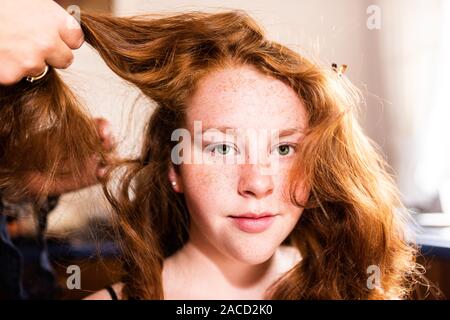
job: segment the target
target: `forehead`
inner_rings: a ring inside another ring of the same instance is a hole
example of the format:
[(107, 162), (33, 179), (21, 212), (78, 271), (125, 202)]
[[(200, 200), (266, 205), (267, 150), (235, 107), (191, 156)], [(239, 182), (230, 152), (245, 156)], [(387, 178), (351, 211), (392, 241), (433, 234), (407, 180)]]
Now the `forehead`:
[(281, 81), (263, 74), (251, 66), (235, 66), (211, 72), (199, 81), (197, 88), (187, 103), (188, 108), (186, 118), (188, 127), (192, 126), (194, 121), (202, 121), (202, 126), (215, 127), (224, 126), (242, 128), (282, 129), (286, 127), (305, 127), (306, 119), (306, 111), (300, 99), (294, 90)]

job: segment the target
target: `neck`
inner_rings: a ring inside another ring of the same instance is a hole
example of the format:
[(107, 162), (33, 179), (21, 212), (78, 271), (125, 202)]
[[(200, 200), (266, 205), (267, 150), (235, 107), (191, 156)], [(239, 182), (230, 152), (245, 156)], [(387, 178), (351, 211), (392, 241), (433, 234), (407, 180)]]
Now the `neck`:
[(177, 289), (170, 285), (169, 291), (189, 290), (196, 291), (187, 294), (194, 298), (203, 299), (208, 299), (207, 296), (212, 296), (219, 299), (263, 299), (266, 290), (279, 274), (279, 258), (276, 253), (269, 259), (263, 263), (252, 265), (244, 263), (222, 253), (213, 246), (196, 231), (191, 229), (190, 238), (183, 248), (173, 256), (169, 258), (165, 264), (166, 274), (169, 269), (176, 280), (170, 282), (179, 284)]

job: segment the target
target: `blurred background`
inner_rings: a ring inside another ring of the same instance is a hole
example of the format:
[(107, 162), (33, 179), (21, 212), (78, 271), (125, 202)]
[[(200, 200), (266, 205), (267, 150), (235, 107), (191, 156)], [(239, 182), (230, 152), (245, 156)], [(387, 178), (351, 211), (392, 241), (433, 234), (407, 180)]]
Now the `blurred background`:
[[(427, 1), (423, 0), (284, 0), (240, 1), (196, 0), (149, 1), (145, 0), (72, 0), (58, 2), (65, 8), (75, 4), (82, 9), (106, 12), (118, 15), (130, 15), (149, 12), (174, 12), (196, 10), (215, 12), (224, 9), (244, 9), (262, 24), (270, 37), (324, 66), (329, 66), (333, 63), (349, 65), (345, 75), (362, 91), (366, 102), (361, 107), (361, 123), (368, 136), (376, 142), (392, 169), (404, 202), (419, 225), (412, 228), (414, 238), (421, 246), (423, 256), (420, 261), (428, 267), (427, 276), (439, 286), (446, 295), (450, 298), (450, 268), (450, 117), (450, 104), (447, 96), (450, 91), (450, 1), (442, 0)], [(62, 196), (49, 217), (48, 230), (49, 252), (61, 286), (57, 298), (80, 298), (118, 279), (114, 257), (118, 253), (110, 235), (110, 212), (99, 186), (95, 186)], [(135, 89), (115, 76), (86, 43), (75, 54), (75, 63), (67, 70), (60, 72), (80, 97), (93, 115), (107, 119), (112, 125), (112, 130), (122, 155), (132, 155), (138, 152), (144, 125), (152, 111), (153, 103), (141, 97)], [(32, 247), (26, 239), (35, 233), (35, 223), (29, 214), (24, 213), (20, 223), (11, 224), (10, 229), (32, 258)], [(81, 289), (68, 290), (66, 285), (67, 267), (71, 263), (82, 267)]]

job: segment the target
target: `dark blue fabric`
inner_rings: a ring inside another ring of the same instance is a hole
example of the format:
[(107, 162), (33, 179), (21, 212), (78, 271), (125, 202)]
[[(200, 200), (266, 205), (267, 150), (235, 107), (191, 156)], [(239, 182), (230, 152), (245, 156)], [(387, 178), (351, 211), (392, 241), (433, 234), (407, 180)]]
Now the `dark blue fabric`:
[(7, 230), (7, 220), (4, 211), (5, 206), (3, 201), (0, 196), (0, 299), (50, 299), (54, 297), (58, 290), (57, 283), (54, 271), (49, 259), (45, 237), (45, 233), (47, 226), (47, 219), (48, 215), (56, 206), (58, 201), (58, 197), (49, 197), (47, 201), (38, 210), (38, 232), (36, 245), (35, 249), (38, 253), (38, 259), (30, 261), (25, 259), (27, 265), (24, 265), (24, 258), (22, 253), (9, 237)]
[(6, 217), (3, 213), (4, 209), (4, 205), (0, 196), (0, 298), (5, 299), (26, 299), (27, 297), (23, 288), (22, 280), (23, 264), (23, 258), (20, 252), (12, 242), (7, 231), (7, 221)]

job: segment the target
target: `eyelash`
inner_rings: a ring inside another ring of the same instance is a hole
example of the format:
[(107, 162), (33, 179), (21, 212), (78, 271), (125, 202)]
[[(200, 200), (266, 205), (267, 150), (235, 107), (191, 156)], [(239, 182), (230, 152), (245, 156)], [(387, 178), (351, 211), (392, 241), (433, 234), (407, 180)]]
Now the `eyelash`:
[(237, 148), (236, 149), (234, 145), (232, 145), (225, 143), (221, 143), (217, 144), (209, 145), (205, 148), (206, 151), (211, 152), (215, 154), (216, 154), (216, 151), (213, 150), (215, 150), (219, 147), (228, 146), (232, 148), (236, 151), (238, 151)]
[[(292, 149), (295, 153), (296, 149), (297, 144), (296, 146), (296, 144), (288, 143), (282, 143), (278, 145), (273, 148), (274, 149), (279, 148), (281, 146), (287, 146), (291, 148), (291, 151)], [(287, 155), (285, 156), (283, 157), (285, 157), (289, 156)]]
[[(221, 143), (217, 144), (209, 145), (204, 149), (207, 151), (216, 154), (216, 151), (213, 150), (215, 150), (219, 147), (228, 146), (238, 152), (237, 148), (233, 145), (226, 143)], [(295, 153), (296, 149), (296, 144), (288, 143), (281, 143), (283, 144), (279, 144), (272, 149), (272, 150), (280, 147), (281, 146), (287, 146), (291, 148)], [(226, 155), (225, 153), (224, 155)]]

